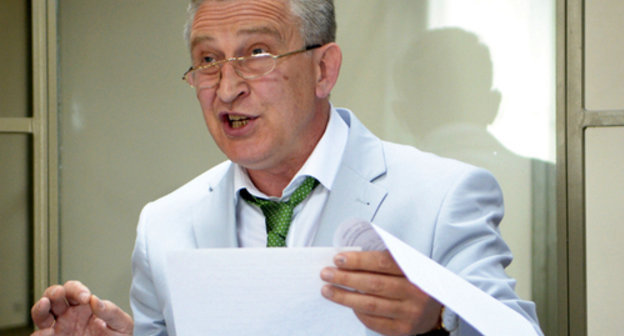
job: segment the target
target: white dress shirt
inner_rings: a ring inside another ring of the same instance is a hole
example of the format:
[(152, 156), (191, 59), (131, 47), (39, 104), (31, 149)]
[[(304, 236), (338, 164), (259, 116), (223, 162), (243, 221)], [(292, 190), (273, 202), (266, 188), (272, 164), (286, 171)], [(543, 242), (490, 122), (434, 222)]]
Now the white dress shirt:
[(241, 189), (245, 189), (254, 196), (275, 201), (286, 201), (307, 176), (311, 176), (320, 182), (310, 195), (295, 208), (286, 241), (286, 247), (297, 247), (310, 246), (314, 240), (321, 216), (336, 176), (347, 140), (349, 129), (345, 122), (337, 115), (337, 111), (332, 105), (326, 130), (308, 159), (283, 191), (281, 197), (269, 197), (255, 187), (244, 168), (236, 164), (234, 174), (234, 185), (237, 197), (236, 216), (238, 239), (240, 247), (266, 247), (267, 237), (265, 217), (259, 207), (249, 204), (241, 198), (239, 193)]

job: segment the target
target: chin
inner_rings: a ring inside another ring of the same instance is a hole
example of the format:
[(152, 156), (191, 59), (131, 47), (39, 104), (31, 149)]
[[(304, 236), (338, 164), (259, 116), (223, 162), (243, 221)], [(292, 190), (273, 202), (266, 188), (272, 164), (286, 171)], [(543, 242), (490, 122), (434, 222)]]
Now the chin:
[(233, 162), (247, 169), (252, 169), (256, 170), (260, 169), (264, 169), (267, 164), (263, 157), (256, 152), (254, 153), (233, 153), (230, 155), (226, 154), (227, 157)]

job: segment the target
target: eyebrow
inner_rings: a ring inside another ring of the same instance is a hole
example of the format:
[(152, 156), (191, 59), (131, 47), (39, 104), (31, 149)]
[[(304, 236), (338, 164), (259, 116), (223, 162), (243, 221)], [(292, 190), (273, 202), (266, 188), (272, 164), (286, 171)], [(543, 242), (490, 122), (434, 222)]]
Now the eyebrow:
[(249, 35), (264, 34), (273, 36), (276, 38), (281, 41), (283, 40), (283, 36), (276, 30), (265, 26), (260, 26), (262, 27), (253, 27), (239, 30), (236, 35)]
[[(279, 41), (283, 41), (283, 36), (276, 30), (272, 29), (268, 27), (250, 27), (252, 28), (247, 28), (239, 30), (236, 34), (237, 36), (248, 35), (269, 35), (274, 37), (278, 39)], [(194, 38), (191, 42), (191, 50), (197, 45), (205, 41), (211, 42), (215, 40), (215, 38), (209, 35), (201, 35)]]
[(200, 35), (202, 36), (195, 37), (191, 42), (191, 50), (197, 45), (205, 41), (214, 41), (214, 39), (212, 36), (204, 35)]

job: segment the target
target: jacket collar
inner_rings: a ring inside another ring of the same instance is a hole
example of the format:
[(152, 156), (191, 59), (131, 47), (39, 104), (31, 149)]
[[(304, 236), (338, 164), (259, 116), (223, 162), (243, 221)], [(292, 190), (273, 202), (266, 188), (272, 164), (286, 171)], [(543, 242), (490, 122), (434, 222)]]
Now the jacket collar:
[(341, 117), (349, 126), (349, 135), (342, 162), (321, 219), (318, 232), (313, 244), (317, 246), (333, 246), (333, 236), (338, 226), (344, 221), (351, 218), (356, 218), (373, 221), (374, 217), (387, 194), (387, 190), (373, 183), (377, 179), (386, 173), (386, 164), (381, 140), (374, 135), (357, 119), (353, 113), (345, 109), (337, 109)]
[(235, 208), (236, 210), (236, 200), (233, 183), (234, 165), (228, 160), (225, 168), (225, 172), (221, 178), (211, 179), (205, 187), (207, 192), (195, 208), (193, 216), (193, 230), (195, 235), (196, 245), (199, 248), (238, 247), (236, 219)]

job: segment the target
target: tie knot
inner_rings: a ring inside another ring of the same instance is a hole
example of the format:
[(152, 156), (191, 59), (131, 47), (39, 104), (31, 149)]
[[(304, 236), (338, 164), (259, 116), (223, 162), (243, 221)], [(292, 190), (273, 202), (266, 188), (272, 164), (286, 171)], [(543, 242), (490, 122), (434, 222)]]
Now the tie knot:
[(319, 183), (314, 177), (307, 177), (301, 185), (293, 192), (288, 201), (280, 202), (255, 197), (244, 190), (241, 191), (241, 196), (249, 203), (260, 207), (266, 219), (267, 237), (267, 247), (280, 246), (285, 246), (285, 241), (292, 218), (294, 208), (304, 200)]
[(241, 193), (242, 197), (249, 203), (257, 206), (261, 208), (268, 207), (279, 207), (286, 206), (290, 207), (294, 209), (297, 205), (303, 201), (319, 183), (315, 178), (308, 176), (294, 192), (292, 193), (287, 201), (274, 201), (262, 198), (256, 197), (251, 194), (245, 190)]

